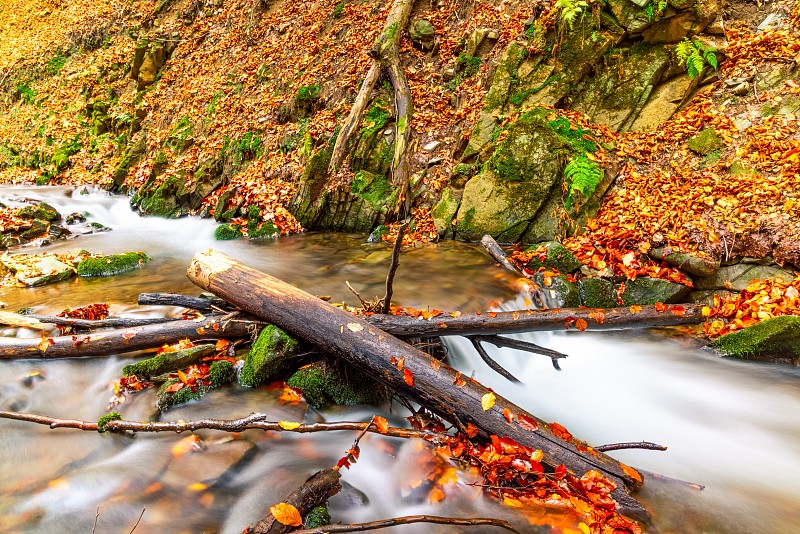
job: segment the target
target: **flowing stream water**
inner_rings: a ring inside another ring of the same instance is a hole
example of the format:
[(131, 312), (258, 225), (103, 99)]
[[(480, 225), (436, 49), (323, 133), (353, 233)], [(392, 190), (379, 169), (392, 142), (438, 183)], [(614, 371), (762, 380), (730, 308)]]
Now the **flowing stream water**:
[[(646, 440), (668, 445), (667, 452), (632, 450), (611, 453), (626, 463), (661, 476), (647, 476), (644, 490), (636, 495), (653, 514), (653, 531), (683, 533), (800, 533), (800, 373), (794, 368), (719, 359), (684, 335), (650, 331), (531, 333), (519, 337), (569, 354), (557, 373), (547, 358), (499, 348), (491, 354), (524, 384), (514, 385), (490, 371), (464, 338), (447, 338), (450, 363), (545, 420), (559, 422), (577, 436), (594, 444)], [(353, 443), (354, 433), (285, 434), (197, 432), (197, 437), (172, 434), (107, 435), (0, 420), (0, 532), (129, 532), (145, 509), (135, 532), (239, 533), (318, 469), (333, 466)], [(136, 306), (137, 294), (154, 291), (199, 293), (184, 275), (192, 254), (213, 247), (312, 293), (354, 303), (344, 281), (348, 281), (366, 297), (381, 293), (391, 250), (384, 244), (368, 244), (363, 236), (312, 233), (259, 242), (215, 242), (210, 220), (141, 218), (130, 210), (127, 200), (90, 189), (3, 187), (0, 198), (6, 205), (27, 197), (44, 200), (65, 214), (82, 210), (114, 230), (59, 242), (44, 249), (21, 248), (29, 253), (82, 249), (106, 253), (140, 250), (154, 258), (137, 271), (110, 278), (76, 279), (47, 287), (3, 289), (0, 298), (12, 311), (26, 306), (43, 315), (96, 302), (108, 302), (115, 316), (154, 316), (178, 314), (178, 308)], [(361, 442), (361, 460), (342, 476), (346, 488), (330, 502), (335, 521), (356, 522), (413, 514), (508, 518), (524, 532), (562, 532), (576, 527), (556, 512), (521, 516), (471, 485), (475, 475), (459, 472), (457, 483), (444, 485), (445, 499), (431, 504), (429, 473), (445, 464), (423, 443), (368, 435)], [(464, 311), (524, 306), (510, 275), (496, 267), (477, 245), (449, 242), (404, 251), (395, 283), (396, 304)], [(78, 360), (0, 362), (0, 409), (95, 421), (106, 412), (112, 384), (132, 356)], [(270, 420), (309, 421), (368, 420), (374, 413), (387, 417), (392, 424), (404, 425), (403, 408), (341, 407), (318, 411), (278, 403), (279, 390), (231, 387), (160, 415), (160, 420), (243, 417), (254, 411), (268, 414)], [(132, 397), (118, 408), (127, 419), (146, 420), (156, 417), (152, 390)], [(399, 532), (456, 532), (453, 526), (398, 527)], [(35, 335), (6, 328), (0, 335)]]

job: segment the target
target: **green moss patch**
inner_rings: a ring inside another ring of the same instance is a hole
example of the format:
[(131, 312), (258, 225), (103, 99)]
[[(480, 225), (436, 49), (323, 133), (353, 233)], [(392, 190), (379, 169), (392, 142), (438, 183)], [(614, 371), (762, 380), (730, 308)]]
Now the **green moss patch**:
[(173, 392), (168, 391), (171, 386), (179, 382), (179, 379), (173, 378), (166, 381), (159, 389), (157, 396), (156, 406), (159, 410), (163, 411), (175, 406), (199, 399), (212, 390), (223, 386), (233, 380), (234, 374), (234, 369), (232, 363), (226, 360), (212, 362), (209, 372), (210, 385), (193, 385), (195, 386), (186, 385), (177, 391)]
[(530, 247), (526, 252), (532, 252), (535, 254), (528, 263), (526, 267), (532, 271), (534, 271), (544, 268), (554, 270), (566, 274), (573, 272), (581, 267), (581, 263), (566, 247), (555, 241), (537, 246)]
[(601, 278), (584, 278), (578, 281), (578, 288), (581, 301), (581, 305), (591, 308), (614, 308), (617, 304), (617, 295), (612, 282)]
[(794, 316), (779, 316), (753, 325), (743, 330), (725, 335), (713, 341), (711, 346), (728, 356), (744, 359), (770, 359), (791, 360), (796, 364), (800, 359), (800, 317)]
[(239, 238), (243, 236), (241, 229), (238, 225), (228, 224), (221, 224), (215, 229), (214, 234), (214, 238), (217, 240), (230, 240)]
[(90, 277), (111, 276), (135, 269), (139, 267), (143, 264), (150, 261), (150, 258), (145, 254), (141, 252), (130, 252), (114, 255), (89, 258), (84, 259), (79, 262), (77, 266), (77, 275), (83, 277)]
[(350, 369), (345, 370), (326, 361), (319, 361), (300, 369), (290, 377), (287, 383), (290, 387), (301, 389), (308, 404), (316, 408), (320, 408), (330, 403), (341, 405), (372, 404), (376, 405), (385, 402), (389, 397), (388, 391), (382, 386), (358, 372)]
[(255, 387), (268, 380), (288, 371), (288, 366), (297, 354), (299, 346), (298, 342), (284, 331), (273, 325), (269, 325), (261, 330), (257, 339), (253, 344), (247, 356), (239, 375), (239, 383), (244, 386)]
[(717, 150), (722, 149), (725, 145), (724, 141), (716, 132), (713, 128), (709, 127), (702, 130), (690, 138), (687, 142), (688, 147), (693, 151), (702, 155), (707, 155)]

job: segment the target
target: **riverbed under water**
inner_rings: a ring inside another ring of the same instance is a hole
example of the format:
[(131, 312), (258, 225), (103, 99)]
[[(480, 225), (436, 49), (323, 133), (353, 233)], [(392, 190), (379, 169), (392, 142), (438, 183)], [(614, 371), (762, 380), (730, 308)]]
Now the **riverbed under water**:
[[(631, 450), (611, 453), (625, 463), (664, 476), (646, 478), (645, 489), (636, 495), (653, 515), (654, 531), (682, 533), (800, 533), (800, 373), (794, 368), (720, 359), (686, 336), (654, 331), (618, 332), (533, 333), (517, 336), (569, 354), (558, 373), (544, 357), (499, 348), (489, 352), (524, 384), (511, 384), (488, 369), (464, 338), (448, 338), (450, 364), (547, 421), (556, 421), (592, 444), (647, 440), (669, 446), (666, 452)], [(354, 433), (286, 434), (198, 432), (199, 444), (189, 435), (161, 434), (114, 436), (0, 420), (0, 532), (129, 532), (145, 508), (136, 532), (240, 532), (317, 470), (334, 465), (354, 441)], [(108, 253), (140, 250), (153, 258), (139, 270), (111, 278), (79, 279), (34, 289), (3, 289), (0, 298), (12, 311), (26, 306), (43, 315), (96, 302), (108, 302), (115, 316), (156, 316), (178, 314), (177, 308), (136, 306), (140, 292), (200, 293), (184, 275), (193, 254), (212, 247), (314, 294), (355, 303), (345, 280), (367, 297), (382, 293), (390, 252), (388, 245), (367, 243), (364, 236), (312, 233), (257, 242), (214, 242), (211, 220), (141, 218), (130, 210), (127, 199), (87, 189), (85, 195), (68, 188), (3, 187), (0, 199), (8, 205), (25, 196), (44, 200), (64, 214), (83, 210), (114, 230), (59, 242), (44, 249), (22, 248), (25, 253), (79, 249)], [(368, 435), (361, 441), (361, 459), (342, 477), (346, 488), (330, 502), (334, 521), (357, 522), (410, 514), (495, 517), (510, 520), (524, 532), (562, 531), (534, 525), (469, 484), (475, 477), (461, 472), (458, 483), (445, 486), (445, 500), (430, 504), (424, 478), (436, 460), (428, 447), (418, 442)], [(496, 267), (478, 245), (447, 242), (404, 251), (395, 283), (395, 304), (451, 310), (511, 309), (523, 307), (512, 276)], [(136, 360), (129, 356), (78, 360), (0, 362), (0, 409), (95, 421), (104, 414), (122, 366)], [(278, 403), (279, 390), (232, 387), (161, 415), (160, 420), (243, 417), (253, 412), (267, 413), (270, 420), (309, 421), (367, 420), (375, 413), (402, 427), (405, 414), (400, 406), (334, 408), (318, 411)], [(134, 396), (118, 408), (127, 419), (146, 420), (156, 418), (152, 391)], [(398, 532), (484, 532), (486, 527), (400, 526)], [(45, 379), (23, 379), (38, 371)], [(7, 328), (1, 335), (19, 334)]]

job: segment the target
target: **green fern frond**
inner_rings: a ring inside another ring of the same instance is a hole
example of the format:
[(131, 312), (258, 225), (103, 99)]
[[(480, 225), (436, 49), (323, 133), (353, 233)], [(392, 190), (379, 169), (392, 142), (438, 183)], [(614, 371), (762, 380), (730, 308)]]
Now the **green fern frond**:
[(588, 7), (588, 3), (584, 0), (556, 0), (555, 7), (561, 10), (560, 14), (560, 18), (563, 24), (564, 24), (571, 30), (573, 29), (573, 25), (578, 16), (582, 14), (584, 9)]
[(567, 194), (565, 206), (568, 211), (571, 208), (574, 202), (576, 194), (580, 194), (585, 200), (590, 197), (603, 177), (603, 171), (597, 163), (588, 159), (585, 154), (581, 154), (569, 162), (564, 170), (564, 177), (567, 190)]

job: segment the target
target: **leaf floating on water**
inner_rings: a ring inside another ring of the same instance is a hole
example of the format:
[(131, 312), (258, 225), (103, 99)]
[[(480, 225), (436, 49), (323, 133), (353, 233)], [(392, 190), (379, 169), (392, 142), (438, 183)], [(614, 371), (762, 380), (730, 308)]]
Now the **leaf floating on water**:
[(298, 526), (302, 525), (302, 519), (298, 510), (293, 505), (283, 502), (270, 507), (270, 512), (279, 523), (289, 526)]
[(482, 410), (487, 411), (493, 407), (496, 401), (496, 397), (493, 392), (489, 392), (482, 396), (481, 402)]

